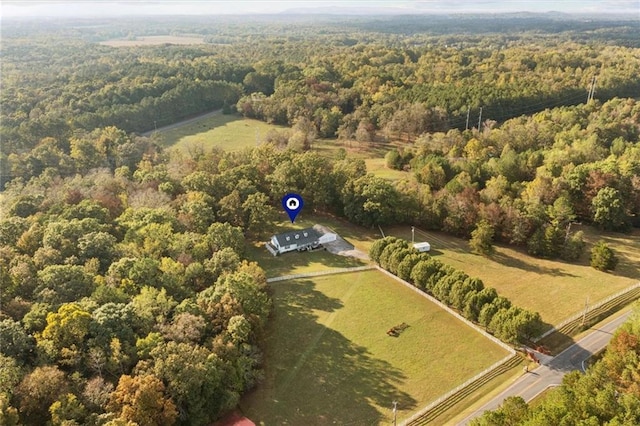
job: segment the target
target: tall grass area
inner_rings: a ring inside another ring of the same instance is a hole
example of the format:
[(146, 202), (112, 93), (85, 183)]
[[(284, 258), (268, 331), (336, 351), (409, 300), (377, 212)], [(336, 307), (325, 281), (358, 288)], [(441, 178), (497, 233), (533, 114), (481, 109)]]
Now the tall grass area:
[[(496, 246), (496, 253), (488, 257), (471, 254), (467, 241), (437, 232), (416, 231), (415, 236), (416, 241), (427, 241), (431, 243), (432, 253), (436, 258), (461, 270), (471, 276), (481, 278), (486, 286), (495, 287), (500, 294), (510, 299), (515, 305), (539, 312), (546, 323), (554, 325), (584, 309), (586, 300), (592, 304), (622, 290), (640, 280), (640, 232), (628, 234), (603, 233), (583, 225), (572, 230), (582, 229), (585, 233), (586, 247), (585, 252), (579, 263), (567, 263), (562, 261), (541, 259), (529, 256), (523, 249), (506, 246)], [(589, 251), (594, 243), (603, 238), (618, 254), (620, 262), (615, 271), (606, 273), (594, 269), (589, 266)], [(411, 241), (411, 227), (393, 227), (384, 232)]]
[[(389, 424), (392, 419), (393, 400), (398, 402), (398, 419), (402, 419), (507, 355), (505, 351), (418, 294), (375, 270), (273, 283), (271, 287), (274, 304), (274, 314), (266, 334), (265, 380), (241, 402), (243, 413), (257, 423), (274, 424)], [(405, 322), (409, 326), (397, 337), (389, 337), (386, 330)]]

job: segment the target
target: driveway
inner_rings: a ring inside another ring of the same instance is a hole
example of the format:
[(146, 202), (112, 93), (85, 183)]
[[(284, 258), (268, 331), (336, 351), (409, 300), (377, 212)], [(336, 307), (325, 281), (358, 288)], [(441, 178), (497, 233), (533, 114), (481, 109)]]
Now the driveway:
[(335, 231), (330, 228), (323, 225), (315, 224), (314, 228), (322, 234), (332, 233), (336, 234), (337, 238), (335, 241), (323, 244), (327, 251), (334, 254), (347, 257), (352, 257), (364, 260), (369, 260), (368, 254), (356, 248), (350, 243), (345, 240)]

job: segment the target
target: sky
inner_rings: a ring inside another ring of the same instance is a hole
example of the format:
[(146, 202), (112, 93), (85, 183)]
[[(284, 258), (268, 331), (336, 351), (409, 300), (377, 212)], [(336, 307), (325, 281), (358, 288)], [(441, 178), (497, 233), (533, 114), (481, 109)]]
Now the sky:
[(427, 0), (405, 1), (362, 0), (330, 1), (297, 0), (283, 1), (215, 1), (211, 0), (195, 1), (147, 1), (143, 0), (131, 1), (99, 1), (95, 0), (75, 1), (10, 1), (0, 1), (0, 16), (5, 17), (33, 16), (62, 17), (71, 17), (145, 15), (214, 15), (237, 14), (267, 14), (282, 13), (289, 10), (319, 9), (323, 12), (339, 13), (341, 9), (351, 14), (361, 11), (365, 14), (469, 13), (483, 12), (488, 13), (519, 12), (544, 12), (555, 11), (569, 13), (582, 13), (595, 14), (612, 13), (629, 15), (635, 18), (640, 18), (640, 0), (514, 0), (510, 1), (488, 0)]

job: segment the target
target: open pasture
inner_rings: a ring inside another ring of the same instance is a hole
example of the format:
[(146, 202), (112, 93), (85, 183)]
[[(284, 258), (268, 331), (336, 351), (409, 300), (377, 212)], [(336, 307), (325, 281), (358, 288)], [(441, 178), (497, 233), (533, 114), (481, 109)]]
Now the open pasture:
[[(392, 420), (393, 401), (398, 401), (398, 419), (405, 418), (431, 401), (505, 356), (507, 352), (418, 294), (376, 270), (286, 281), (271, 284), (275, 312), (266, 333), (265, 380), (241, 402), (243, 413), (258, 424), (389, 424)], [(408, 326), (396, 337), (387, 336), (388, 329), (401, 324)]]
[[(443, 233), (415, 230), (415, 242), (428, 241), (432, 246), (432, 255), (444, 262), (461, 270), (473, 277), (481, 278), (486, 286), (496, 288), (498, 293), (508, 298), (516, 305), (539, 312), (546, 323), (554, 325), (584, 309), (586, 300), (592, 304), (637, 283), (640, 277), (640, 232), (628, 234), (603, 233), (582, 225), (571, 230), (584, 230), (587, 246), (580, 263), (568, 263), (558, 260), (541, 259), (530, 256), (521, 248), (497, 245), (495, 254), (487, 257), (471, 253), (467, 241)], [(618, 254), (620, 262), (615, 271), (608, 273), (597, 271), (589, 266), (589, 252), (593, 244), (603, 238)], [(388, 235), (394, 235), (411, 241), (411, 227), (394, 227), (382, 230)]]
[(209, 150), (215, 147), (230, 151), (237, 151), (249, 147), (256, 147), (269, 130), (276, 129), (284, 129), (284, 127), (273, 125), (257, 120), (245, 118), (238, 115), (215, 114), (202, 119), (194, 120), (170, 130), (160, 132), (163, 145), (187, 151), (196, 147)]
[[(201, 119), (188, 120), (185, 124), (173, 126), (170, 130), (159, 131), (163, 145), (187, 151), (196, 148), (210, 149), (215, 147), (231, 151), (254, 147), (261, 143), (269, 130), (283, 130), (288, 128), (282, 126), (269, 124), (259, 120), (244, 118), (237, 115), (230, 115), (214, 114)], [(324, 156), (331, 158), (337, 158), (339, 150), (344, 150), (348, 158), (357, 158), (365, 160), (368, 172), (380, 177), (391, 180), (397, 180), (411, 178), (411, 173), (387, 168), (385, 164), (384, 155), (396, 145), (389, 143), (370, 143), (347, 140), (327, 139), (317, 139), (312, 145), (312, 150)]]

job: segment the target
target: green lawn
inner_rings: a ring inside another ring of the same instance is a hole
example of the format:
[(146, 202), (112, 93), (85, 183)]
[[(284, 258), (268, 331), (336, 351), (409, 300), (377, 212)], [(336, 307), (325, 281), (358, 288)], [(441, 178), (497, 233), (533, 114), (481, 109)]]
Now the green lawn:
[(311, 252), (290, 252), (274, 257), (266, 249), (262, 243), (256, 243), (249, 247), (247, 255), (250, 260), (255, 261), (266, 271), (268, 278), (280, 276), (328, 270), (338, 268), (344, 268), (362, 266), (366, 265), (366, 262), (354, 258), (341, 256), (322, 250)]
[(365, 160), (367, 171), (379, 177), (386, 179), (395, 181), (405, 179), (410, 179), (414, 176), (412, 173), (405, 171), (390, 169), (386, 167), (386, 163), (384, 158), (369, 158)]
[(247, 249), (247, 256), (250, 260), (255, 261), (265, 270), (268, 277), (320, 271), (331, 269), (348, 267), (363, 266), (366, 262), (353, 258), (335, 255), (326, 251), (304, 252), (290, 252), (274, 257), (266, 249), (264, 245), (271, 235), (296, 229), (311, 227), (316, 224), (327, 226), (335, 231), (343, 238), (358, 248), (370, 245), (379, 235), (369, 235), (368, 230), (340, 219), (325, 215), (308, 214), (303, 210), (292, 225), (284, 212), (280, 213), (282, 220), (274, 224), (269, 233), (263, 233), (262, 240), (253, 242)]
[(208, 149), (215, 147), (233, 151), (256, 146), (256, 141), (261, 141), (270, 129), (281, 129), (285, 127), (273, 125), (257, 120), (245, 118), (238, 115), (227, 115), (219, 114), (190, 123), (168, 131), (161, 132), (162, 142), (164, 146), (171, 146), (183, 150), (188, 150), (194, 147), (201, 147)]
[[(464, 271), (469, 275), (481, 278), (486, 286), (495, 287), (501, 295), (506, 296), (516, 305), (540, 312), (544, 321), (550, 324), (557, 324), (564, 319), (584, 309), (586, 298), (592, 304), (637, 282), (640, 278), (640, 232), (630, 235), (607, 233), (603, 234), (587, 227), (580, 227), (585, 233), (585, 239), (588, 243), (585, 255), (579, 264), (572, 264), (559, 261), (539, 259), (528, 255), (524, 250), (506, 246), (497, 246), (495, 255), (487, 257), (471, 254), (466, 241), (441, 233), (416, 231), (416, 241), (429, 241), (432, 246), (432, 254), (444, 262)], [(600, 272), (588, 266), (588, 252), (592, 244), (601, 238), (606, 240), (620, 256), (620, 264), (613, 273)], [(396, 227), (383, 230), (388, 234), (394, 235), (411, 240), (411, 232), (409, 227)]]
[[(398, 419), (402, 419), (507, 355), (505, 351), (421, 296), (376, 270), (280, 282), (271, 285), (274, 302), (274, 313), (266, 334), (265, 375), (264, 382), (242, 400), (242, 412), (258, 424), (274, 425), (287, 424), (372, 424), (391, 423), (392, 401), (398, 401)], [(410, 326), (397, 338), (386, 335), (387, 329), (404, 322)]]

